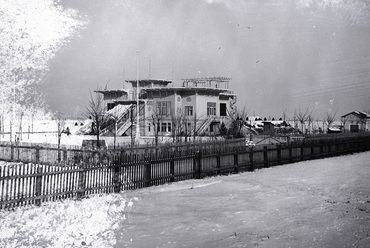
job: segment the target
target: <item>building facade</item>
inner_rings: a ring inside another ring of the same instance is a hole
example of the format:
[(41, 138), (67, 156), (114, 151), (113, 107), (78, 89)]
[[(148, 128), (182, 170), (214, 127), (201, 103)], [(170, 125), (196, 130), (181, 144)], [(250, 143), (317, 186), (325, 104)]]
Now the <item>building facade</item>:
[[(118, 136), (130, 135), (136, 132), (135, 128), (140, 127), (140, 136), (181, 136), (204, 135), (214, 135), (218, 134), (221, 123), (229, 124), (231, 114), (232, 116), (236, 110), (236, 95), (228, 89), (230, 78), (220, 77), (212, 77), (210, 78), (199, 78), (183, 79), (182, 86), (173, 86), (172, 81), (155, 79), (127, 80), (127, 88), (118, 90), (100, 90), (96, 92), (103, 94), (107, 106), (108, 114), (112, 115), (116, 122), (114, 131), (112, 126), (106, 128), (106, 134), (116, 132)], [(139, 122), (137, 125), (137, 109), (139, 109)]]
[(366, 131), (370, 131), (370, 114), (363, 112), (357, 111), (353, 111), (349, 113), (340, 117), (344, 126), (345, 131), (354, 132)]

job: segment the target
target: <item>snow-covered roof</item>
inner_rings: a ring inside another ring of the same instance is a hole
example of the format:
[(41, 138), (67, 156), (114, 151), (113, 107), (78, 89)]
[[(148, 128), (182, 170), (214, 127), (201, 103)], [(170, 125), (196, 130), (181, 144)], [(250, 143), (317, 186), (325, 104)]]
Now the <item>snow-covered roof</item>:
[(97, 90), (94, 92), (101, 93), (104, 95), (110, 93), (118, 94), (123, 95), (125, 95), (123, 94), (127, 95), (129, 90), (125, 89), (118, 89), (114, 90)]
[(118, 104), (120, 105), (117, 105), (111, 109), (107, 111), (107, 115), (108, 114), (116, 118), (118, 118), (122, 116), (122, 115), (126, 113), (126, 111), (132, 106), (130, 105), (124, 105)]
[(365, 112), (357, 111), (353, 111), (349, 113), (342, 116), (341, 116), (342, 118), (350, 115), (355, 115), (362, 119), (365, 118), (370, 118), (370, 114), (369, 114)]

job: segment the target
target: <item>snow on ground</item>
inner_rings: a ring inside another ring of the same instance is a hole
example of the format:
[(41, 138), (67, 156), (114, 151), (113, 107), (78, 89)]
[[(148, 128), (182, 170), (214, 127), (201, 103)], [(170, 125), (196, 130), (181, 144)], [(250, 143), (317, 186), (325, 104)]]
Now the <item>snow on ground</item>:
[(297, 163), (234, 175), (217, 177), (200, 180), (189, 180), (165, 186), (159, 186), (133, 191), (128, 194), (139, 198), (132, 209), (128, 210), (126, 220), (122, 222), (121, 228), (115, 230), (117, 238), (117, 247), (312, 247), (369, 247), (370, 241), (370, 165), (370, 152), (352, 155)]
[(369, 247), (370, 239), (370, 165), (370, 152), (352, 155), (302, 162), (235, 175), (214, 177), (201, 180), (191, 180), (116, 194), (93, 197), (79, 201), (66, 200), (62, 202), (45, 203), (40, 207), (31, 206), (18, 208), (13, 211), (0, 211), (0, 247), (173, 247)]
[(123, 194), (110, 194), (112, 195), (96, 196), (78, 201), (71, 200), (67, 200), (60, 202), (43, 203), (41, 207), (31, 206), (21, 207), (12, 211), (0, 211), (0, 218), (1, 222), (0, 231), (0, 247), (82, 247), (86, 246), (91, 247), (113, 247), (116, 242), (114, 231), (119, 227), (118, 223), (126, 218), (125, 213), (133, 204), (134, 199), (130, 200), (126, 199)]

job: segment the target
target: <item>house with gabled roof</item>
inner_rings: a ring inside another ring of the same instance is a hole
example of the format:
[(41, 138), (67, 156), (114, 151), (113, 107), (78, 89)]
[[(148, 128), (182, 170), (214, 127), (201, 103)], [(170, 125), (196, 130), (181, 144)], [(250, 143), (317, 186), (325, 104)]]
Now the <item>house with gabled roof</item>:
[(353, 111), (349, 113), (342, 116), (341, 115), (341, 120), (344, 126), (345, 131), (356, 132), (366, 131), (370, 131), (370, 114), (369, 114), (365, 112), (357, 111)]

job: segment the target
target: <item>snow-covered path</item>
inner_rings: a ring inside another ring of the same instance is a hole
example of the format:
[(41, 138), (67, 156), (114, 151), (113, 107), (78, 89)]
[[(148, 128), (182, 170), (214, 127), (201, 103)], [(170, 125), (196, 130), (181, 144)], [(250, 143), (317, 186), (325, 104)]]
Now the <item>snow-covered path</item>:
[(116, 230), (117, 247), (370, 247), (370, 152), (357, 154), (319, 160), (301, 162), (242, 174), (181, 182), (169, 185), (147, 188), (126, 193), (128, 198), (137, 197), (131, 209), (127, 210), (126, 218)]

